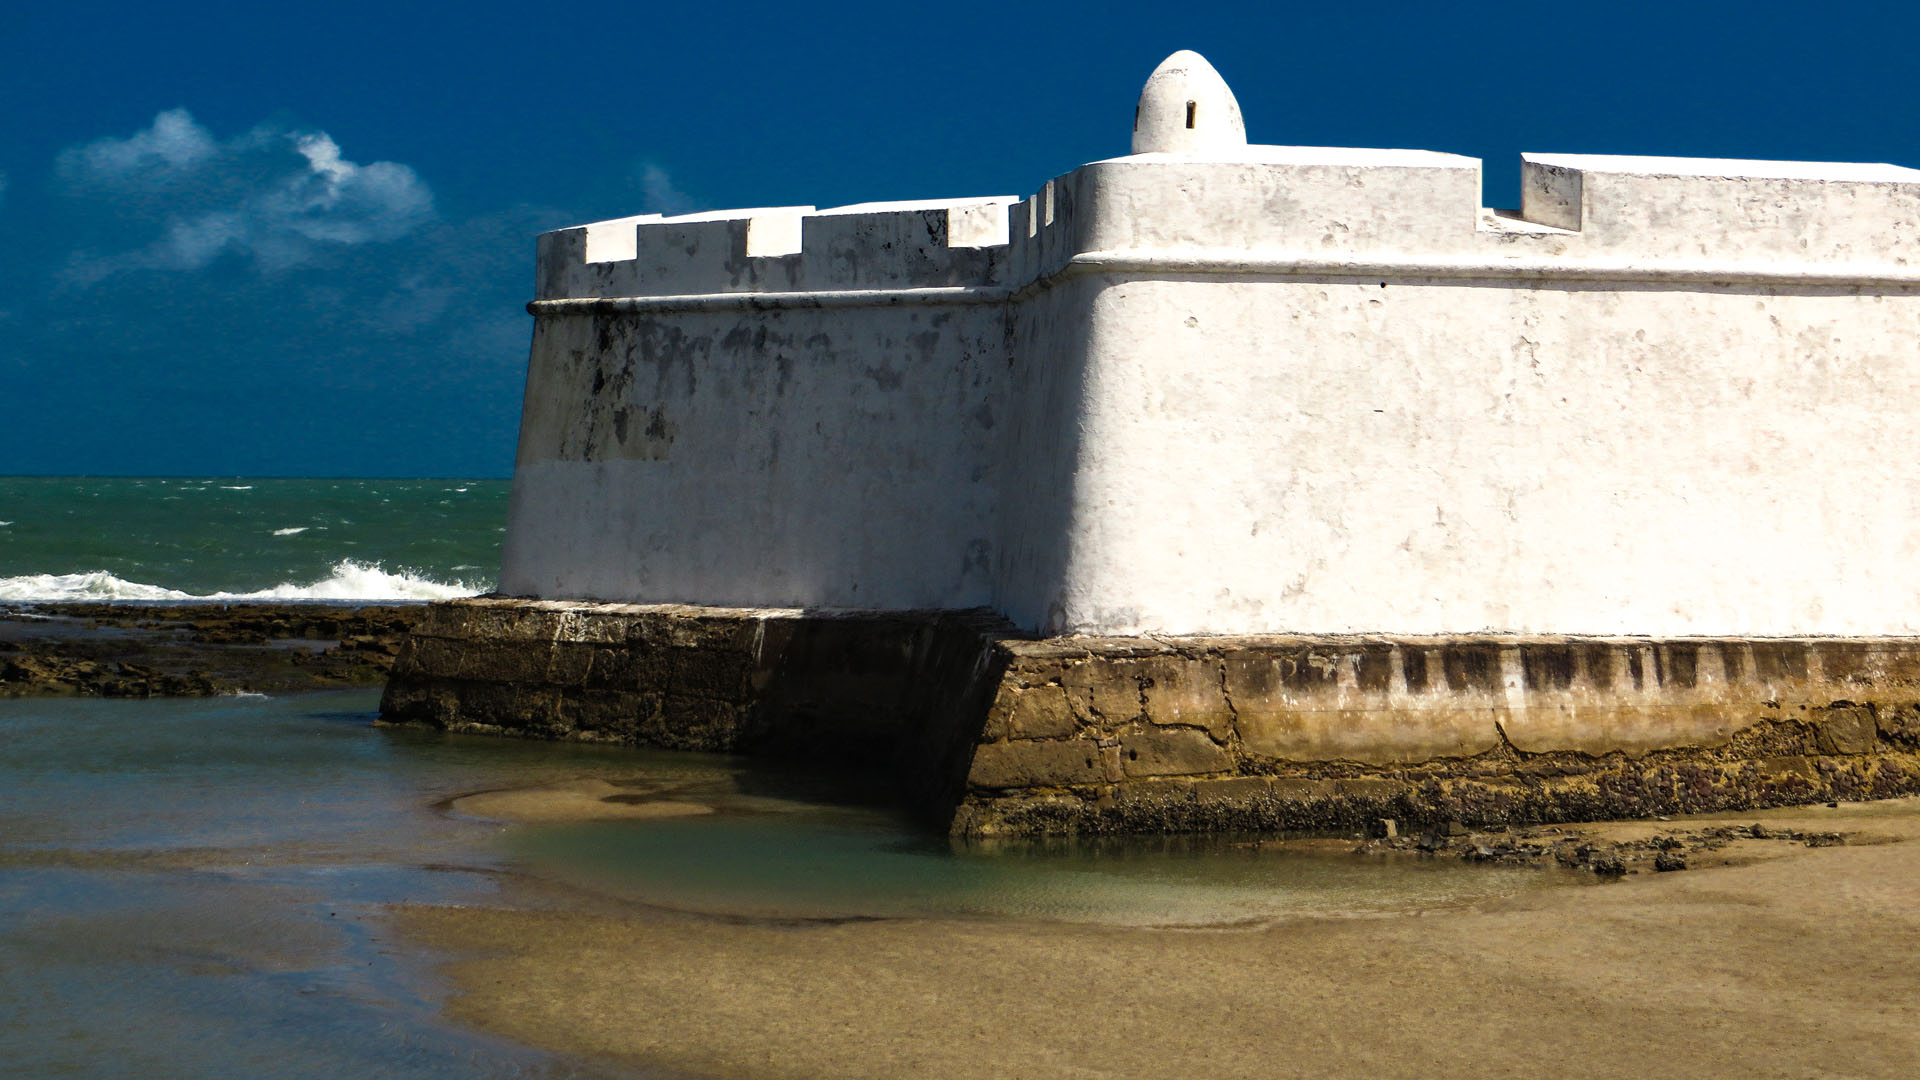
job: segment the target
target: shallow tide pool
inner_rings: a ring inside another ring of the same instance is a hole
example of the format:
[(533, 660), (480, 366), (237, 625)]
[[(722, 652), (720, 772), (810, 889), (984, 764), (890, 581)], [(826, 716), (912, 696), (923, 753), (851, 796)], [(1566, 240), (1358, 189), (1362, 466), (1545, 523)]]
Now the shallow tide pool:
[[(654, 906), (733, 919), (940, 918), (1054, 920), (1138, 926), (1230, 927), (1304, 916), (1362, 915), (1470, 902), (1556, 881), (1541, 870), (1471, 868), (1449, 860), (1370, 860), (1341, 853), (1307, 854), (1246, 838), (963, 845), (923, 832), (856, 783), (724, 757), (523, 742), (373, 726), (376, 693), (160, 701), (0, 700), (0, 1058), (10, 1076), (597, 1076), (593, 1067), (502, 1042), (441, 1022), (434, 956), (391, 937), (382, 913), (394, 904), (605, 903)], [(493, 804), (463, 796), (585, 783), (598, 793), (536, 823), (476, 816)], [(671, 803), (687, 816), (593, 819), (598, 802), (625, 813)]]

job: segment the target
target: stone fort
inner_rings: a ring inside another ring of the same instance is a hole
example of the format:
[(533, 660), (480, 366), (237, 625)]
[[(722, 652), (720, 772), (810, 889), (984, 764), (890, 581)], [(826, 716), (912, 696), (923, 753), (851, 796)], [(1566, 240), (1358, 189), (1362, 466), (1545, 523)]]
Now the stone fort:
[(387, 717), (458, 729), (856, 760), (894, 771), (914, 804), (957, 833), (1319, 827), (1379, 818), (1497, 822), (1744, 807), (1920, 789), (1920, 170), (1887, 165), (1523, 154), (1518, 209), (1482, 208), (1480, 161), (1439, 152), (1249, 145), (1236, 97), (1204, 58), (1181, 51), (1151, 73), (1135, 110), (1130, 154), (1077, 167), (1030, 195), (629, 217), (561, 230), (538, 239), (535, 326), (499, 595), (439, 606), (405, 649), (383, 707)]

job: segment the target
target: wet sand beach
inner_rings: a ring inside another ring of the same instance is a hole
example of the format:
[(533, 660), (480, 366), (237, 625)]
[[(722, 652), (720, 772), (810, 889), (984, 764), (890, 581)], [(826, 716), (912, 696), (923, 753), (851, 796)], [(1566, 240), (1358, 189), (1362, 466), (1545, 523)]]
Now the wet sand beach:
[[(452, 1018), (522, 1042), (609, 1061), (716, 1077), (1213, 1077), (1652, 1076), (1909, 1077), (1920, 1059), (1920, 843), (1920, 802), (1906, 800), (1667, 822), (1601, 823), (1578, 830), (1593, 842), (1629, 841), (1763, 823), (1763, 836), (1692, 854), (1686, 872), (1637, 871), (1607, 885), (1536, 888), (1458, 907), (1415, 908), (1364, 917), (1294, 917), (1255, 927), (1165, 929), (1014, 919), (779, 920), (699, 916), (521, 883), (522, 906), (399, 906), (392, 916), (403, 935), (445, 954)], [(1847, 841), (1815, 847), (1783, 835), (1836, 833)]]

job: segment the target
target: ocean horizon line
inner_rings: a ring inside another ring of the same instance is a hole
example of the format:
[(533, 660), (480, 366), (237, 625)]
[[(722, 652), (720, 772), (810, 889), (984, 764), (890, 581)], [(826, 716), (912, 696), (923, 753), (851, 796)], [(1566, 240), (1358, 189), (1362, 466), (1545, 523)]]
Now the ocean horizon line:
[(163, 474), (123, 473), (90, 473), (32, 472), (20, 473), (0, 472), (0, 479), (73, 480), (181, 480), (186, 481), (243, 479), (250, 480), (345, 480), (504, 481), (513, 479), (511, 473), (503, 475), (485, 474), (468, 475), (438, 474), (363, 474), (357, 475), (261, 473), (167, 473)]

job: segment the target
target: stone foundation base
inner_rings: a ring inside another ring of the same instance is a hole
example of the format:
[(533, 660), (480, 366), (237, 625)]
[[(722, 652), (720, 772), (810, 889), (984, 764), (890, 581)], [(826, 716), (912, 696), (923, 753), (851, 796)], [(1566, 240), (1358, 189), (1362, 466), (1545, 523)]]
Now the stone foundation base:
[(966, 835), (1354, 828), (1393, 818), (1404, 826), (1520, 824), (1740, 809), (1920, 793), (1920, 639), (1770, 640), (1251, 638), (1027, 639), (987, 612), (823, 614), (805, 612), (593, 604), (485, 598), (435, 604), (402, 649), (382, 704), (383, 718), (456, 730), (832, 760), (891, 772), (908, 800), (941, 827)]

